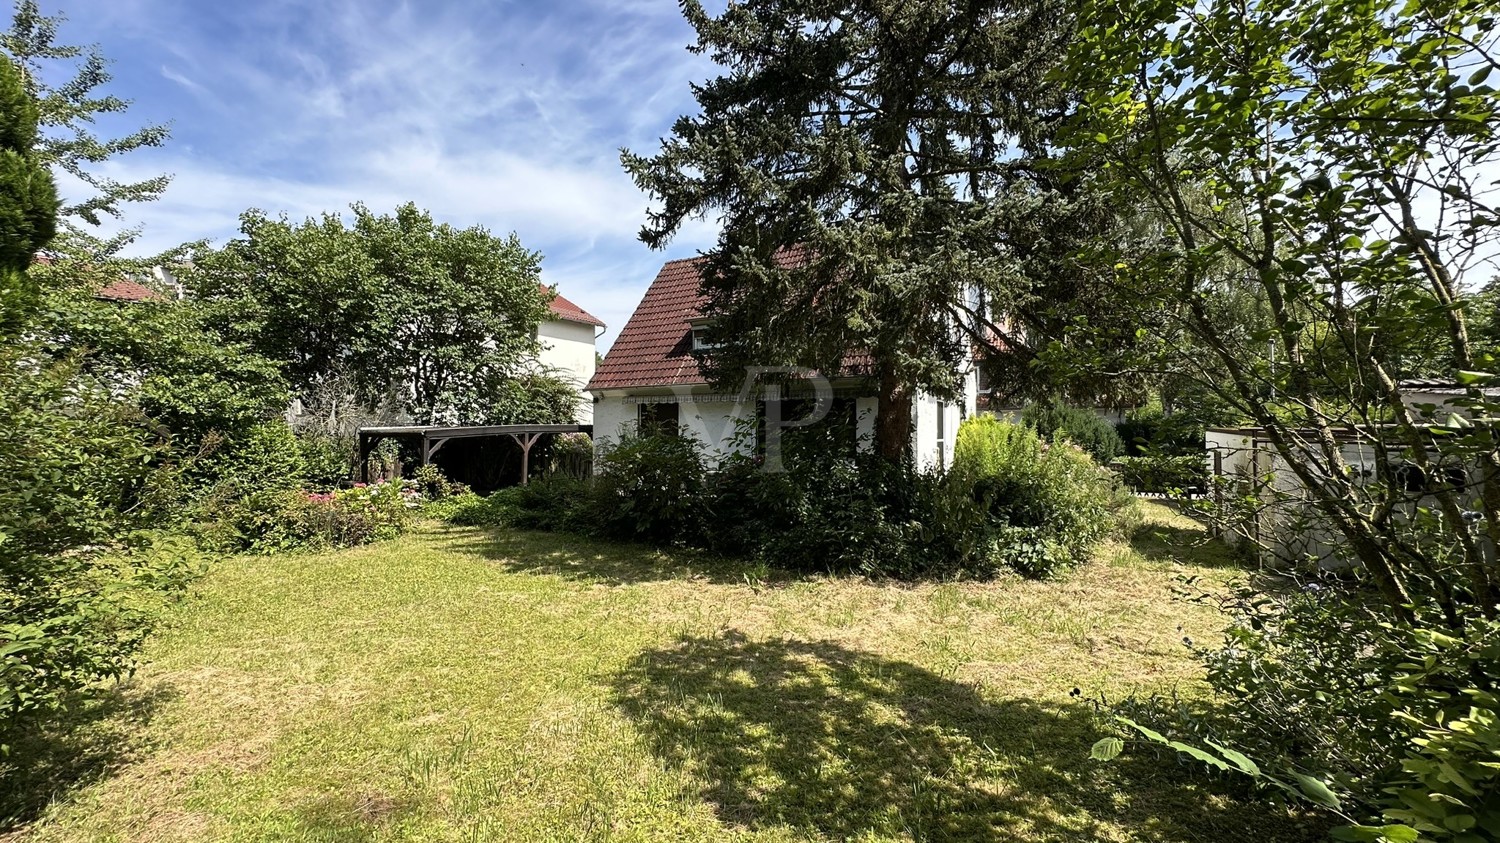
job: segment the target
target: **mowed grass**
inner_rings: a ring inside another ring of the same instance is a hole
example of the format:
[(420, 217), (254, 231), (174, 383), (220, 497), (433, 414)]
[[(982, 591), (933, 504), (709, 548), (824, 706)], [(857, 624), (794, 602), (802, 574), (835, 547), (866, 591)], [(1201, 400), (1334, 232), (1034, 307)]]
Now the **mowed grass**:
[(29, 812), (11, 837), (36, 841), (749, 840), (1259, 841), (1308, 839), (1309, 829), (1197, 789), (1170, 758), (1137, 752), (1109, 765), (1088, 760), (1089, 745), (1102, 734), (1086, 697), (1200, 687), (1181, 638), (1213, 636), (1222, 621), (1209, 610), (1171, 599), (1174, 576), (1189, 573), (1220, 583), (1238, 573), (1189, 520), (1150, 504), (1148, 525), (1132, 546), (1114, 545), (1064, 581), (906, 585), (851, 578), (793, 577), (750, 566), (562, 536), (433, 526), (393, 543), (329, 555), (233, 559), (218, 565), (172, 614), (135, 679), (85, 712), (86, 724), (14, 776), (8, 806)]

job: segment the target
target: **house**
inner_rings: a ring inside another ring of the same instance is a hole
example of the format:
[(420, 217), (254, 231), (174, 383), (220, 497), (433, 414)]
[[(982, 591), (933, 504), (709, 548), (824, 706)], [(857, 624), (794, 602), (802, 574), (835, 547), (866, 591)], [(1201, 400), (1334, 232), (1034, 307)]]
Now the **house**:
[[(722, 391), (710, 387), (692, 352), (707, 349), (699, 284), (704, 258), (672, 260), (663, 266), (587, 385), (594, 401), (593, 420), (596, 441), (616, 440), (651, 425), (698, 438), (710, 459), (750, 451), (760, 445), (766, 403), (750, 390)], [(919, 395), (913, 406), (913, 453), (920, 467), (941, 468), (951, 465), (955, 439), (960, 421), (976, 412), (977, 373), (965, 372), (962, 400), (948, 403), (929, 395)], [(826, 380), (833, 393), (832, 417), (845, 419), (853, 429), (853, 441), (861, 448), (872, 447), (877, 400), (868, 360), (851, 353), (837, 376)], [(801, 420), (812, 403), (808, 396), (787, 395), (778, 409), (783, 421)]]
[[(556, 294), (549, 304), (551, 318), (540, 323), (537, 330), (537, 338), (541, 346), (537, 361), (551, 373), (574, 383), (579, 392), (579, 407), (575, 420), (579, 424), (593, 424), (593, 400), (585, 388), (596, 372), (597, 358), (596, 341), (606, 324), (563, 296)], [(544, 295), (552, 295), (552, 290), (543, 286)]]
[[(1208, 428), (1205, 433), (1205, 455), (1211, 479), (1210, 490), (1222, 513), (1210, 527), (1232, 544), (1247, 540), (1264, 561), (1300, 560), (1326, 568), (1344, 567), (1344, 538), (1313, 517), (1313, 495), (1284, 460), (1264, 427)], [(1384, 479), (1403, 486), (1395, 517), (1409, 517), (1418, 506), (1433, 507), (1433, 499), (1426, 494), (1428, 474), (1409, 459), (1409, 443), (1392, 425), (1352, 427), (1334, 430), (1342, 462), (1349, 467), (1356, 487), (1380, 480), (1383, 465), (1391, 469)], [(1445, 426), (1458, 423), (1453, 417), (1473, 416), (1477, 412), (1464, 385), (1442, 380), (1407, 380), (1398, 385), (1404, 403), (1413, 411), (1419, 425)], [(1478, 468), (1449, 463), (1438, 468), (1464, 499), (1464, 506), (1478, 509)], [(1296, 447), (1316, 454), (1322, 447), (1311, 432), (1298, 431)], [(1483, 402), (1500, 401), (1500, 387), (1479, 388)], [(1442, 454), (1435, 449), (1428, 452), (1433, 463), (1441, 463)], [(1494, 555), (1494, 548), (1486, 542), (1485, 553)]]

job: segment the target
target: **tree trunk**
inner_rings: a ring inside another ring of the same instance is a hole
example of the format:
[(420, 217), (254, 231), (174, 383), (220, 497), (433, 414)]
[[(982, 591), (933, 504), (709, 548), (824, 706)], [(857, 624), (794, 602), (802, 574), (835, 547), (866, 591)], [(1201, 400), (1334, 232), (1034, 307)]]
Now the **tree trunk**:
[(881, 457), (890, 462), (899, 462), (909, 454), (911, 446), (913, 398), (909, 387), (901, 382), (884, 366), (881, 373), (875, 427), (875, 442), (877, 451)]

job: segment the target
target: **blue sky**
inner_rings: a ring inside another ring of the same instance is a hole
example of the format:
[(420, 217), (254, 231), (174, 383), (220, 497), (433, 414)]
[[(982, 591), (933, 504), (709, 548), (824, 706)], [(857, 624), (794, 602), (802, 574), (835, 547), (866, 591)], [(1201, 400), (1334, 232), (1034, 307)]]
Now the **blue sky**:
[(97, 44), (112, 62), (112, 92), (135, 101), (125, 126), (147, 121), (171, 123), (174, 136), (164, 149), (139, 151), (111, 162), (106, 170), (119, 179), (171, 173), (175, 180), (161, 201), (131, 209), (125, 223), (144, 227), (134, 252), (147, 254), (200, 237), (222, 241), (235, 233), (239, 212), (251, 207), (300, 218), (362, 201), (379, 211), (411, 199), (445, 222), (517, 233), (525, 245), (544, 254), (543, 280), (610, 324), (601, 344), (609, 345), (663, 260), (693, 254), (713, 241), (710, 224), (693, 225), (664, 252), (652, 252), (635, 239), (649, 203), (618, 166), (618, 148), (653, 151), (678, 115), (695, 111), (688, 83), (711, 75), (711, 63), (686, 51), (694, 35), (673, 0), (500, 0), (326, 0), (306, 3), (293, 0), (43, 0), (44, 13), (67, 15), (61, 41)]

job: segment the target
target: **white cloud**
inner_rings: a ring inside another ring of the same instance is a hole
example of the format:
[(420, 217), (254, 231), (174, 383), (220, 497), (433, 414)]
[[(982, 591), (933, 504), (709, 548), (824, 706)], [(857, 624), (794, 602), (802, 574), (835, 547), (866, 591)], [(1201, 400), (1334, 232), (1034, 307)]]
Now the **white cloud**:
[(138, 99), (137, 113), (172, 115), (179, 136), (164, 149), (136, 153), (108, 165), (106, 173), (123, 181), (170, 171), (175, 180), (161, 201), (130, 211), (126, 224), (144, 227), (135, 251), (145, 254), (204, 237), (221, 241), (235, 232), (239, 212), (251, 207), (300, 218), (362, 202), (379, 211), (412, 200), (446, 222), (518, 232), (524, 244), (545, 254), (544, 278), (618, 331), (664, 259), (692, 254), (713, 241), (713, 225), (691, 224), (667, 254), (650, 252), (635, 239), (649, 203), (619, 167), (618, 148), (652, 151), (678, 115), (692, 107), (688, 83), (709, 73), (708, 62), (684, 49), (693, 33), (668, 0), (596, 0), (545, 7), (517, 3), (383, 2), (341, 0), (315, 5), (279, 0), (240, 5), (205, 5), (192, 0), (98, 0), (96, 10), (73, 9), (74, 40), (96, 40), (125, 72), (133, 61), (149, 61), (150, 75), (163, 80), (154, 103), (131, 89), (120, 93)]

